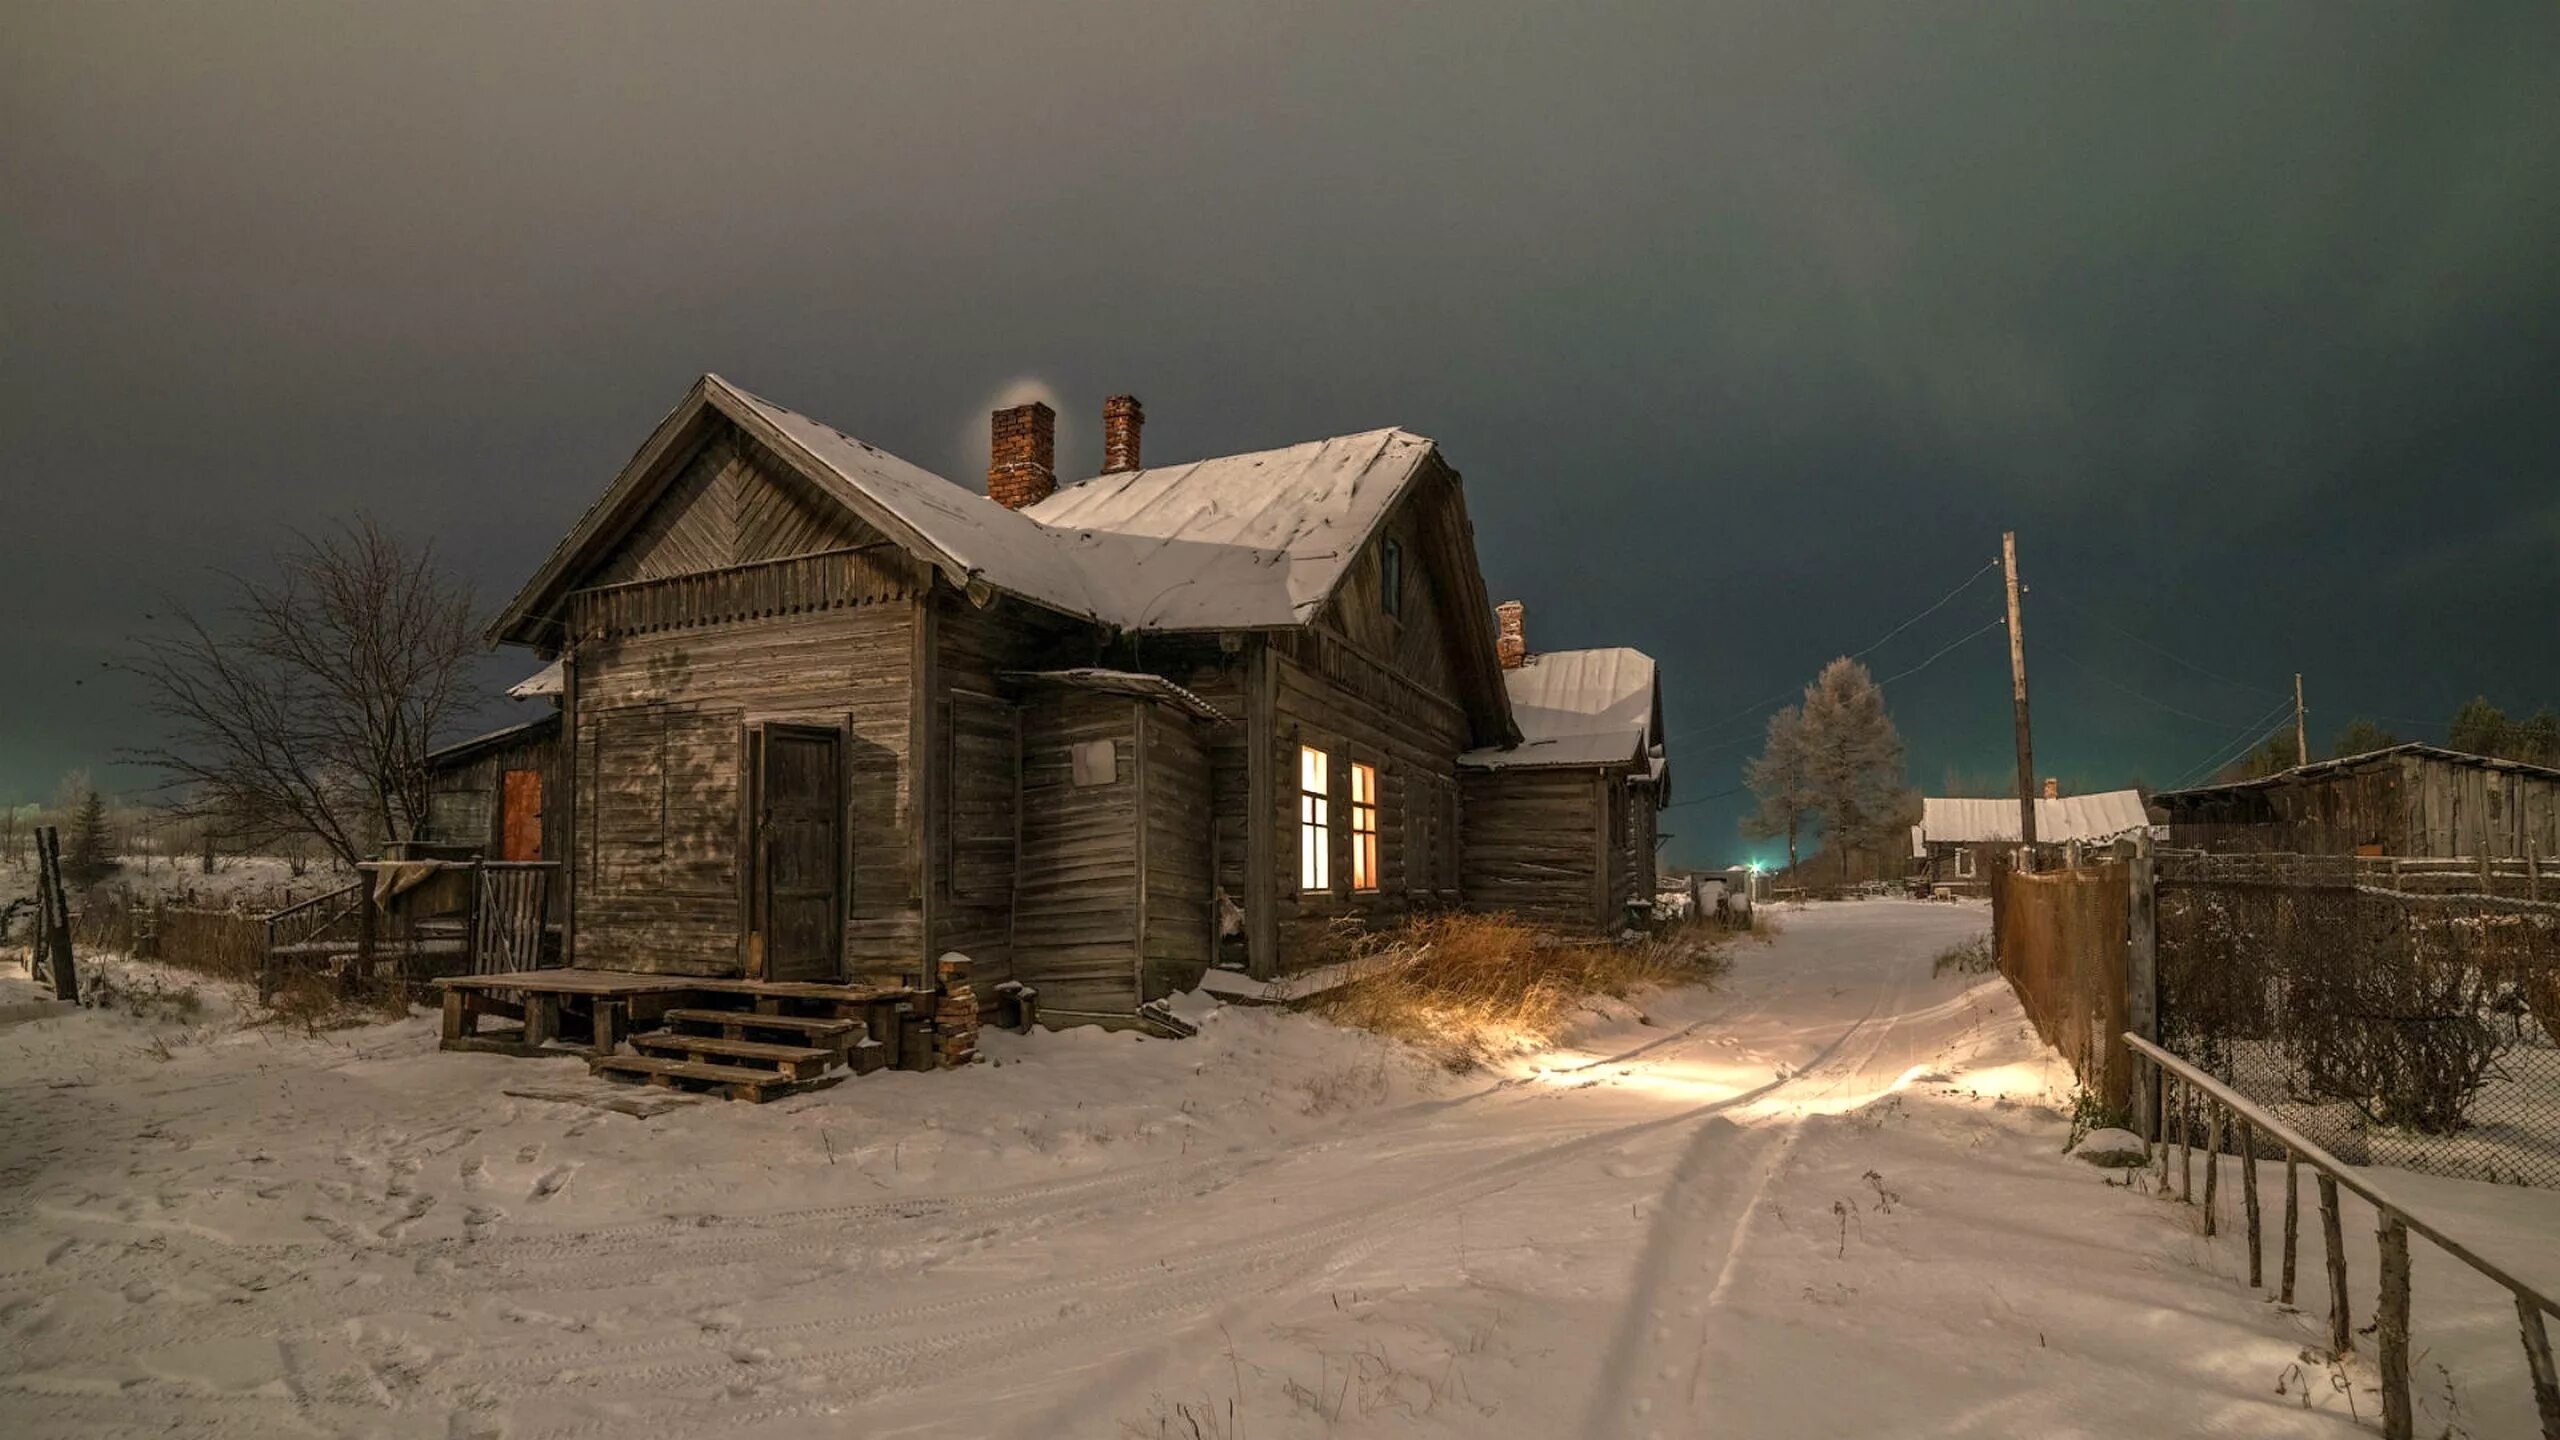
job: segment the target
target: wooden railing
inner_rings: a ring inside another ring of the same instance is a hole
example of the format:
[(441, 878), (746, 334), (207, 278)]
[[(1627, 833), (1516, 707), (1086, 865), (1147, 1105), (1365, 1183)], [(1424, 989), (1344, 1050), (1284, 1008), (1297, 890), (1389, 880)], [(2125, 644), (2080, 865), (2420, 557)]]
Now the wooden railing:
[[(2330, 1304), (2329, 1345), (2341, 1357), (2352, 1352), (2353, 1336), (2340, 1212), (2341, 1189), (2363, 1198), (2381, 1216), (2379, 1302), (2375, 1325), (2387, 1440), (2410, 1440), (2415, 1431), (2410, 1381), (2411, 1279), (2409, 1237), (2413, 1231), (2513, 1295), (2543, 1437), (2560, 1440), (2560, 1382), (2544, 1316), (2560, 1317), (2560, 1302), (2468, 1248), (2462, 1241), (2375, 1185), (2372, 1179), (2299, 1135), (2271, 1114), (2197, 1067), (2129, 1031), (2122, 1038), (2135, 1055), (2145, 1090), (2157, 1086), (2161, 1120), (2157, 1155), (2161, 1192), (2194, 1204), (2194, 1126), (2200, 1118), (2206, 1126), (2203, 1231), (2208, 1236), (2218, 1233), (2220, 1160), (2227, 1146), (2236, 1146), (2240, 1167), (2250, 1284), (2263, 1289), (2263, 1246), (2257, 1170), (2261, 1134), (2283, 1146), (2285, 1166), (2279, 1302), (2293, 1303), (2298, 1235), (2298, 1167), (2315, 1170)], [(2171, 1151), (2177, 1151), (2176, 1185), (2171, 1184)]]
[[(409, 912), (396, 897), (387, 909), (373, 899), (374, 865), (368, 864), (356, 882), (265, 916), (266, 938), (259, 974), (261, 1001), (271, 1000), (283, 963), (303, 959), (348, 962), (364, 980), (379, 956), (398, 960), (402, 980), (422, 979), (420, 961), (460, 956), (464, 973), (485, 974), (539, 968), (545, 961), (550, 893), (557, 862), (488, 861), (471, 856), (443, 862), (463, 875), (460, 911), (441, 909), (423, 915)], [(416, 859), (413, 846), (401, 852)]]
[(279, 955), (284, 947), (322, 941), (333, 928), (346, 927), (350, 939), (369, 879), (361, 877), (353, 883), (288, 906), (265, 916), (265, 943), (259, 970), (259, 997), (262, 1004), (272, 998)]

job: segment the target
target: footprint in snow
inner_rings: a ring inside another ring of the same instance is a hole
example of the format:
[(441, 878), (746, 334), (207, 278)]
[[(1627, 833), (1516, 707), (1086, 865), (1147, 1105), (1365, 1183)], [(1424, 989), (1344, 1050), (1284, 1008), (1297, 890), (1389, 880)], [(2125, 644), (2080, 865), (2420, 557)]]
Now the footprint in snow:
[(555, 1167), (538, 1178), (530, 1189), (527, 1199), (537, 1202), (546, 1200), (566, 1187), (578, 1167), (574, 1165), (564, 1165)]

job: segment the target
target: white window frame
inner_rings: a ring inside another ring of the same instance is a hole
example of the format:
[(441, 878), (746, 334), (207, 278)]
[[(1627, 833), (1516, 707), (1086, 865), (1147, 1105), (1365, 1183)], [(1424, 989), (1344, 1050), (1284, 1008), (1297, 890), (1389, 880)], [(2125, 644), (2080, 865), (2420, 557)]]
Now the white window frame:
[(1329, 893), (1331, 889), (1330, 852), (1330, 757), (1325, 751), (1309, 745), (1300, 744), (1300, 889), (1302, 893)]

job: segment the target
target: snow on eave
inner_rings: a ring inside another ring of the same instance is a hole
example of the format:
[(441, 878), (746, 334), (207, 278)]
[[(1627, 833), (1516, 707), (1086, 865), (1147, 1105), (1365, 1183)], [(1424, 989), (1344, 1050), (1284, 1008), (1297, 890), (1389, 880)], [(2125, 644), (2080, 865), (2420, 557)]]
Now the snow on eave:
[(1231, 724), (1231, 718), (1191, 690), (1167, 678), (1150, 673), (1095, 667), (1075, 667), (1063, 669), (1034, 671), (1011, 670), (999, 672), (1001, 678), (1021, 683), (1049, 684), (1104, 693), (1114, 693), (1171, 705), (1216, 724)]
[(505, 693), (514, 699), (528, 699), (558, 697), (565, 693), (565, 662), (555, 659), (537, 671), (509, 687)]

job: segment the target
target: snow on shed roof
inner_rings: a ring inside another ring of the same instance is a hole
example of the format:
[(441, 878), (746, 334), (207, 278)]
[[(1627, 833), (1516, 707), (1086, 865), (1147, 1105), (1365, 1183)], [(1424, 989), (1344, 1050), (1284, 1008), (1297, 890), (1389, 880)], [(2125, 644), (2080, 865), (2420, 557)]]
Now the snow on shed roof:
[(1060, 537), (1104, 595), (1108, 618), (1130, 628), (1165, 630), (1278, 627), (1303, 623), (1321, 606), (1433, 447), (1426, 438), (1391, 428), (1268, 450), (1104, 475), (1063, 487), (1021, 513)]
[(1618, 764), (1646, 756), (1654, 747), (1656, 662), (1642, 652), (1625, 647), (1533, 653), (1518, 667), (1502, 672), (1523, 744), (1513, 748), (1485, 747), (1463, 753), (1460, 764), (1488, 770), (1521, 766)]
[(554, 660), (529, 676), (509, 687), (505, 693), (514, 699), (528, 699), (561, 696), (565, 692), (564, 661)]
[(2253, 779), (2197, 785), (2159, 792), (2154, 797), (2155, 803), (2207, 798), (2341, 774), (2399, 757), (2411, 756), (2548, 779), (2560, 779), (2560, 769), (2451, 749), (2422, 742), (2405, 742), (2370, 751), (2303, 764)]
[[(2148, 827), (2149, 821), (2139, 792), (2131, 789), (2035, 800), (2037, 833), (2039, 843), (2106, 840)], [(2016, 843), (2019, 839), (2020, 810), (2015, 799), (1926, 797), (1922, 821), (1913, 828), (1913, 854), (1922, 854), (1927, 843)]]

